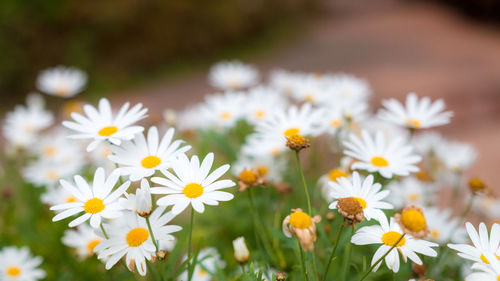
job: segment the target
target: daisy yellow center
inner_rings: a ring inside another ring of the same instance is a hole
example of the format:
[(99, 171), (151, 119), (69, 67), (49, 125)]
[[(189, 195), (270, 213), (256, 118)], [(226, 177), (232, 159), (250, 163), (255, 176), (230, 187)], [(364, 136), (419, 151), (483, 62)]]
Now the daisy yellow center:
[(313, 94), (307, 94), (305, 97), (305, 101), (312, 102), (316, 99), (315, 98)]
[(141, 245), (149, 238), (149, 234), (148, 230), (144, 228), (139, 227), (133, 229), (128, 232), (126, 236), (126, 240), (127, 244), (131, 247), (137, 247)]
[(257, 170), (260, 175), (263, 176), (267, 175), (269, 170), (269, 168), (267, 166), (263, 165), (259, 165), (258, 167), (257, 165)]
[(9, 266), (6, 271), (7, 275), (12, 277), (16, 277), (20, 275), (21, 273), (21, 269), (19, 267), (15, 266)]
[(202, 269), (200, 269), (199, 274), (201, 276), (206, 276), (208, 273), (206, 270)]
[(117, 132), (118, 130), (119, 129), (115, 126), (108, 126), (99, 130), (98, 133), (101, 136), (110, 136)]
[(410, 210), (403, 211), (401, 215), (401, 221), (404, 226), (408, 229), (413, 232), (419, 232), (425, 229), (426, 227), (426, 221), (424, 215), (419, 211), (414, 209), (410, 209)]
[(407, 126), (414, 128), (419, 128), (421, 126), (421, 122), (418, 120), (409, 118), (409, 119), (406, 120), (406, 121)]
[(347, 177), (347, 173), (344, 171), (340, 169), (332, 169), (328, 174), (329, 179), (332, 181), (337, 182), (338, 178), (345, 177)]
[(77, 201), (77, 198), (73, 196), (68, 196), (65, 201), (67, 203), (72, 203)]
[(252, 170), (249, 170), (245, 169), (240, 173), (239, 178), (244, 182), (250, 184), (254, 183), (257, 179), (257, 178), (255, 174)]
[(196, 198), (202, 195), (203, 193), (203, 186), (197, 183), (192, 183), (188, 184), (184, 187), (183, 192), (185, 196), (192, 199), (192, 198)]
[(141, 164), (143, 168), (149, 169), (153, 168), (161, 164), (161, 160), (159, 157), (155, 156), (148, 156), (141, 160)]
[(69, 94), (69, 90), (65, 87), (61, 87), (59, 88), (55, 91), (55, 93), (56, 95), (61, 96), (67, 96)]
[(277, 148), (273, 148), (271, 151), (271, 155), (275, 156), (279, 154), (281, 151), (281, 150)]
[(89, 253), (93, 253), (94, 249), (101, 241), (102, 240), (96, 239), (89, 241), (87, 245), (87, 250), (88, 248)]
[(417, 202), (418, 201), (420, 197), (419, 194), (415, 193), (413, 193), (409, 195), (409, 201), (413, 202)]
[(50, 146), (48, 147), (46, 147), (43, 152), (45, 154), (43, 155), (50, 156), (54, 156), (56, 152), (56, 149), (54, 147)]
[(48, 170), (46, 175), (48, 179), (53, 180), (57, 180), (59, 177), (56, 171), (52, 170)]
[(86, 213), (95, 214), (96, 214), (104, 210), (105, 206), (102, 199), (97, 198), (93, 198), (86, 201), (86, 203), (84, 205), (84, 210)]
[[(388, 246), (392, 246), (401, 238), (402, 234), (398, 232), (394, 231), (390, 231), (384, 234), (383, 234), (381, 239), (384, 244)], [(398, 243), (396, 246), (396, 247), (400, 247), (405, 245), (406, 241), (407, 240), (403, 237)]]
[(497, 281), (500, 281), (500, 275), (497, 276)]
[(336, 120), (331, 121), (330, 125), (333, 127), (339, 127), (341, 125), (341, 121), (338, 119), (334, 119)]
[(387, 160), (383, 157), (379, 156), (376, 156), (371, 158), (371, 162), (374, 166), (379, 167), (387, 167), (389, 164)]
[(230, 119), (232, 115), (228, 112), (224, 112), (220, 114), (220, 118), (226, 120)]
[[(485, 258), (484, 254), (481, 254), (480, 258), (484, 263), (489, 264), (490, 264), (490, 263), (486, 257)], [(500, 257), (499, 256), (495, 254), (495, 257), (498, 259), (496, 260), (500, 260)]]
[(261, 119), (265, 117), (266, 114), (265, 111), (261, 110), (256, 110), (254, 114), (257, 119)]
[(300, 129), (296, 128), (291, 128), (287, 129), (284, 133), (285, 137), (290, 137), (294, 135), (298, 135), (300, 133)]
[(365, 200), (359, 197), (353, 197), (361, 206), (364, 210), (366, 208), (367, 204)]
[(431, 233), (432, 238), (434, 239), (438, 239), (440, 236), (440, 232), (436, 230), (432, 230)]
[(313, 224), (309, 215), (301, 211), (298, 212), (295, 212), (290, 215), (290, 225), (295, 228), (300, 229), (304, 229), (308, 228)]

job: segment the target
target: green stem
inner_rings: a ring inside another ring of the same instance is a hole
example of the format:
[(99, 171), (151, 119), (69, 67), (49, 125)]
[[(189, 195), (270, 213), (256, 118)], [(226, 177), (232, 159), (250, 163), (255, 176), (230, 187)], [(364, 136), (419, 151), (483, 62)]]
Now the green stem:
[(406, 235), (403, 233), (399, 239), (391, 247), (385, 254), (381, 257), (367, 270), (363, 276), (359, 281), (363, 281), (372, 271), (391, 251), (395, 248), (404, 237)]
[(342, 277), (341, 280), (346, 280), (346, 276), (349, 268), (350, 257), (352, 248), (352, 244), (350, 241), (352, 236), (354, 232), (354, 226), (352, 226), (351, 233), (348, 239), (345, 251), (343, 260), (343, 264), (341, 274)]
[(194, 261), (192, 265), (191, 262), (191, 254), (192, 236), (194, 220), (194, 210), (192, 206), (191, 205), (190, 223), (190, 227), (189, 231), (188, 242), (187, 257), (189, 261), (188, 264), (188, 281), (191, 281), (193, 273), (195, 267), (195, 263)]
[(298, 170), (301, 177), (306, 197), (308, 209), (308, 213), (311, 217), (312, 215), (312, 211), (310, 198), (308, 189), (307, 185), (303, 171), (300, 160), (299, 153), (297, 150), (295, 153), (297, 165)]
[(312, 262), (314, 278), (313, 279), (315, 280), (319, 280), (317, 269), (316, 258), (315, 248), (311, 253), (312, 257)]
[(458, 227), (462, 224), (471, 210), (472, 206), (473, 206), (473, 202), (475, 198), (475, 194), (472, 194), (469, 200), (465, 209), (461, 215), (459, 221), (460, 225), (456, 226)]
[(327, 280), (327, 276), (329, 269), (330, 266), (335, 256), (335, 254), (342, 232), (344, 228), (344, 224), (345, 223), (341, 222), (341, 225), (337, 234), (335, 241), (334, 248), (333, 248), (329, 258), (329, 260), (324, 272), (322, 280), (325, 281)]
[(106, 239), (109, 239), (109, 237), (104, 228), (102, 223), (101, 222), (100, 227)]
[(308, 276), (307, 270), (305, 265), (305, 261), (304, 252), (300, 244), (300, 242), (297, 238), (297, 244), (300, 252), (301, 260), (301, 264), (302, 272), (304, 276), (304, 280), (309, 281)]
[(155, 238), (154, 235), (153, 230), (150, 223), (149, 217), (146, 217), (146, 220), (149, 231), (151, 235), (151, 238), (155, 247), (156, 251), (156, 253), (158, 253), (159, 247), (158, 248), (158, 243)]

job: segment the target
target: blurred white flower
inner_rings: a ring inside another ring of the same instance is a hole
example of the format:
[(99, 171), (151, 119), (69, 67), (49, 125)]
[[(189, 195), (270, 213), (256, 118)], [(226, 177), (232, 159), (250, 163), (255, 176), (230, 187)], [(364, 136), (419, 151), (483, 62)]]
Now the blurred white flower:
[(18, 248), (14, 247), (5, 247), (0, 252), (0, 280), (13, 281), (36, 281), (45, 278), (46, 274), (44, 270), (38, 268), (42, 262), (42, 257), (33, 257), (27, 247)]
[(226, 92), (226, 93), (207, 96), (206, 95), (204, 103), (200, 106), (197, 117), (201, 128), (204, 129), (227, 129), (233, 127), (237, 121), (243, 118), (245, 113), (244, 109), (245, 107), (246, 95), (242, 92)]
[(394, 181), (390, 183), (386, 188), (391, 191), (391, 195), (387, 200), (393, 204), (394, 204), (395, 208), (402, 208), (409, 205), (415, 205), (420, 207), (424, 207), (431, 203), (435, 203), (438, 201), (432, 201), (431, 195), (436, 189), (434, 185), (427, 183), (422, 182), (417, 179), (413, 177), (406, 177), (399, 181)]
[(286, 160), (281, 157), (274, 157), (270, 154), (265, 156), (261, 155), (254, 157), (241, 154), (236, 161), (232, 164), (232, 171), (233, 175), (237, 176), (244, 170), (249, 170), (254, 169), (269, 182), (276, 183), (280, 182), (282, 179), (282, 175), (286, 167)]
[[(217, 271), (225, 267), (225, 263), (224, 262), (215, 248), (206, 248), (199, 251), (198, 256), (198, 261), (195, 267), (192, 278), (193, 281), (208, 281), (212, 280)], [(183, 281), (188, 280), (188, 272), (184, 271), (177, 279), (179, 281)], [(188, 259), (185, 255), (184, 260)]]
[(500, 199), (485, 195), (481, 195), (483, 196), (476, 196), (476, 198), (473, 202), (473, 208), (489, 218), (489, 219), (494, 220), (499, 220), (500, 218), (500, 208), (497, 207), (500, 206)]
[(444, 112), (445, 105), (442, 99), (437, 100), (433, 103), (429, 97), (423, 97), (420, 101), (415, 93), (410, 93), (407, 97), (405, 106), (395, 99), (392, 99), (381, 101), (385, 108), (380, 110), (378, 114), (379, 118), (385, 121), (390, 122), (412, 129), (424, 129), (444, 125), (449, 123), (453, 113), (449, 111)]
[(394, 175), (402, 176), (406, 176), (413, 172), (420, 171), (416, 165), (421, 159), (420, 155), (414, 154), (412, 146), (408, 145), (402, 137), (398, 137), (387, 141), (382, 132), (377, 132), (374, 137), (366, 131), (362, 131), (361, 139), (351, 133), (349, 140), (344, 142), (346, 149), (344, 153), (348, 156), (352, 157), (360, 161), (354, 163), (351, 168), (356, 169), (366, 170), (371, 173), (376, 172), (386, 178), (390, 178)]
[(327, 76), (324, 80), (325, 86), (328, 90), (328, 93), (322, 96), (322, 102), (323, 102), (329, 105), (340, 105), (341, 108), (345, 108), (349, 105), (365, 103), (371, 94), (371, 90), (369, 84), (364, 80), (351, 75), (345, 74), (336, 74)]
[(223, 61), (225, 62), (220, 62), (211, 67), (210, 71), (209, 78), (211, 85), (219, 89), (224, 90), (236, 90), (241, 89), (248, 88), (254, 85), (258, 82), (259, 76), (257, 69), (252, 66), (244, 64), (238, 61)]
[(476, 161), (478, 153), (474, 147), (466, 143), (459, 142), (453, 141), (443, 142), (436, 152), (438, 158), (443, 162), (447, 169), (453, 172), (458, 173), (462, 172), (468, 168)]
[(175, 130), (172, 128), (168, 129), (161, 139), (160, 139), (157, 127), (153, 126), (148, 131), (147, 138), (141, 133), (135, 135), (131, 141), (125, 141), (119, 146), (111, 146), (110, 148), (113, 154), (108, 156), (110, 160), (120, 165), (120, 170), (122, 174), (128, 176), (131, 181), (135, 181), (152, 176), (158, 170), (170, 168), (171, 162), (192, 147), (188, 145), (180, 147), (184, 142), (181, 140), (173, 140)]
[(65, 163), (61, 162), (61, 163), (53, 161), (41, 159), (30, 164), (25, 167), (22, 171), (23, 177), (27, 182), (31, 183), (37, 187), (41, 187), (44, 186), (50, 188), (54, 187), (60, 179), (69, 178), (80, 170), (82, 162)]
[(228, 201), (234, 198), (233, 194), (219, 190), (234, 186), (234, 182), (230, 180), (217, 180), (229, 170), (230, 165), (226, 164), (218, 168), (214, 171), (210, 173), (214, 158), (213, 153), (209, 153), (201, 163), (196, 155), (189, 159), (185, 154), (180, 154), (178, 159), (173, 163), (172, 168), (175, 175), (165, 169), (161, 171), (165, 177), (153, 177), (152, 182), (162, 185), (162, 187), (154, 187), (150, 189), (153, 194), (166, 194), (165, 196), (157, 200), (157, 204), (161, 206), (166, 206), (173, 205), (172, 212), (177, 215), (183, 211), (188, 205), (192, 205), (193, 209), (199, 213), (203, 213), (205, 208), (204, 204), (211, 205), (218, 205), (219, 201)]
[(133, 124), (146, 117), (147, 108), (142, 108), (142, 104), (137, 104), (129, 110), (129, 103), (125, 103), (114, 117), (108, 99), (100, 98), (98, 109), (88, 104), (83, 107), (86, 116), (76, 113), (70, 114), (75, 121), (63, 121), (62, 125), (78, 133), (68, 137), (75, 139), (92, 139), (91, 143), (87, 147), (87, 151), (93, 151), (98, 145), (104, 141), (108, 141), (116, 145), (120, 145), (123, 140), (131, 140), (135, 134), (142, 132), (144, 128), (140, 126), (134, 126)]
[(99, 243), (103, 241), (103, 238), (97, 235), (94, 229), (87, 224), (83, 223), (78, 226), (75, 230), (71, 229), (65, 231), (62, 240), (63, 244), (71, 248), (75, 248), (80, 258), (83, 259), (92, 256), (94, 253), (94, 249)]
[(33, 93), (27, 96), (26, 106), (17, 105), (13, 111), (7, 113), (5, 119), (3, 129), (3, 135), (11, 145), (18, 147), (26, 147), (34, 143), (37, 139), (38, 133), (52, 125), (54, 117), (52, 113), (44, 109), (45, 102), (40, 95)]
[(85, 86), (87, 82), (87, 75), (82, 71), (76, 68), (60, 66), (44, 70), (38, 75), (37, 80), (37, 88), (41, 91), (47, 94), (66, 98), (75, 96), (82, 91)]
[(440, 209), (436, 207), (432, 207), (430, 208), (425, 208), (424, 211), (428, 228), (430, 232), (428, 239), (434, 242), (441, 244), (445, 243), (450, 241), (454, 243), (466, 243), (466, 233), (465, 229), (461, 226), (459, 218), (452, 217), (451, 210), (447, 209)]
[(239, 110), (243, 109), (245, 112), (245, 118), (250, 124), (255, 125), (262, 121), (267, 120), (271, 117), (276, 110), (284, 109), (287, 104), (287, 102), (285, 98), (275, 90), (271, 88), (261, 87), (257, 87), (252, 89), (251, 89), (245, 98), (244, 106)]

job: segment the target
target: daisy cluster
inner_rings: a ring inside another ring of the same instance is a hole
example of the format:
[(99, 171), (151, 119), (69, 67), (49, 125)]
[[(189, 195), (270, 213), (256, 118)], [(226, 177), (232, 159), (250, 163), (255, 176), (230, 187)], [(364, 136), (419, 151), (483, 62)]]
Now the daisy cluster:
[[(204, 100), (181, 111), (165, 110), (161, 124), (149, 124), (147, 108), (140, 104), (125, 103), (115, 108), (103, 97), (96, 104), (68, 101), (59, 117), (46, 109), (44, 97), (34, 93), (29, 95), (25, 106), (19, 105), (5, 116), (3, 129), (8, 155), (22, 160), (20, 168), (23, 180), (44, 191), (40, 199), (53, 213), (53, 222), (64, 221), (69, 227), (61, 238), (63, 244), (73, 249), (79, 259), (97, 258), (108, 271), (122, 261), (129, 271), (154, 280), (248, 280), (308, 280), (332, 280), (335, 272), (340, 280), (363, 280), (371, 274), (385, 278), (399, 272), (404, 279), (425, 280), (500, 280), (500, 225), (493, 224), (491, 231), (481, 222), (478, 233), (467, 219), (472, 212), (492, 221), (500, 218), (495, 207), (499, 202), (485, 183), (479, 178), (466, 179), (467, 170), (477, 159), (477, 151), (469, 144), (447, 139), (433, 128), (449, 124), (454, 113), (446, 110), (444, 100), (409, 93), (404, 101), (385, 99), (378, 110), (370, 108), (373, 91), (366, 80), (344, 73), (310, 73), (273, 70), (265, 82), (256, 67), (236, 61), (225, 61), (212, 66), (208, 81), (219, 93), (207, 95)], [(219, 204), (234, 199), (230, 204), (224, 204), (211, 228), (221, 235), (228, 230), (224, 226), (225, 220), (237, 216), (244, 226), (234, 226), (243, 236), (233, 240), (234, 261), (220, 254), (218, 248), (232, 241), (225, 241), (199, 249), (192, 246), (194, 217)], [(36, 83), (38, 90), (49, 95), (70, 99), (85, 89), (88, 76), (81, 70), (60, 66), (41, 72)], [(0, 280), (40, 280), (46, 273), (38, 268), (42, 258), (33, 258), (27, 248), (5, 247), (0, 253)], [(217, 158), (231, 164), (215, 164)], [(465, 262), (451, 254), (454, 249)], [(227, 269), (236, 262), (241, 268)], [(360, 261), (371, 255), (369, 264)], [(178, 226), (190, 217), (189, 224)], [(244, 236), (251, 241), (249, 249)]]

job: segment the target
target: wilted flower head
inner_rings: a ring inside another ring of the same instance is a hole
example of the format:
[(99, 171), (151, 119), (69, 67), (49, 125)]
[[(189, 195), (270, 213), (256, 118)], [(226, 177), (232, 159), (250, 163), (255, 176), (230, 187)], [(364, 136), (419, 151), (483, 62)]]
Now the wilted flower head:
[(299, 207), (298, 209), (292, 209), (292, 213), (286, 217), (283, 221), (282, 226), (283, 231), (286, 236), (290, 238), (292, 234), (296, 236), (299, 241), (302, 248), (307, 251), (313, 251), (314, 247), (314, 243), (317, 239), (316, 232), (316, 226), (315, 224), (321, 222), (321, 217), (317, 215), (311, 218), (309, 215), (302, 211)]
[(422, 208), (412, 205), (411, 205), (402, 209), (401, 213), (397, 213), (394, 217), (396, 221), (401, 227), (404, 232), (412, 236), (417, 239), (421, 239), (425, 237), (429, 234), (429, 228), (428, 230), (426, 219)]

